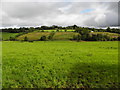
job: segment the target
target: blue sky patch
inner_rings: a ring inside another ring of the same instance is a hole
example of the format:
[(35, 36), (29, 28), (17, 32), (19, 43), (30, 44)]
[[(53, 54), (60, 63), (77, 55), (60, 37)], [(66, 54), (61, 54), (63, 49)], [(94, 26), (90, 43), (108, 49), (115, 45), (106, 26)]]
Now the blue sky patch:
[(80, 11), (80, 13), (88, 13), (94, 11), (94, 9), (87, 9)]

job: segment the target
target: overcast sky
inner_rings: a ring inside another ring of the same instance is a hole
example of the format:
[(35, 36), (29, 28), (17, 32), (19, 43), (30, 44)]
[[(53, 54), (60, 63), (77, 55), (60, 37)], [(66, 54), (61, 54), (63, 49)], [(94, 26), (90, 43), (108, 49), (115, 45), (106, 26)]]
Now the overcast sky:
[[(77, 1), (73, 0), (51, 0), (39, 0), (39, 2), (34, 0), (26, 0), (22, 1), (18, 0), (12, 0), (8, 2), (8, 0), (4, 0), (2, 3), (2, 7), (0, 16), (1, 16), (2, 25), (0, 27), (19, 26), (34, 26), (49, 25), (47, 26), (54, 25), (59, 25), (64, 26), (73, 25), (75, 24), (79, 26), (99, 26), (97, 27), (104, 26), (117, 26), (118, 24), (118, 4), (117, 0), (110, 0), (111, 2), (105, 2), (100, 2), (100, 0), (93, 0), (93, 2), (88, 2), (85, 0), (84, 2), (81, 0), (81, 2), (76, 0)], [(111, 1), (115, 1), (117, 2), (113, 2)]]

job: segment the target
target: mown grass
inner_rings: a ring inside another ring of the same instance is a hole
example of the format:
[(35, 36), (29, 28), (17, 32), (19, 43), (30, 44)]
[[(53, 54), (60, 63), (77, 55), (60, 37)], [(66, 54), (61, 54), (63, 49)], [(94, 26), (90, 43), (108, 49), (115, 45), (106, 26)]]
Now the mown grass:
[(31, 43), (32, 42), (7, 41), (3, 41), (2, 46), (3, 44), (2, 53), (3, 51), (2, 58), (2, 64), (3, 62), (2, 68), (3, 72), (2, 76), (3, 80), (2, 84), (3, 88), (10, 88), (8, 87), (15, 88), (71, 88), (85, 88), (89, 87), (94, 88), (108, 88), (106, 87), (113, 88), (117, 87), (120, 85), (118, 82), (118, 43), (117, 41), (95, 42), (82, 42), (62, 41), (38, 41)]

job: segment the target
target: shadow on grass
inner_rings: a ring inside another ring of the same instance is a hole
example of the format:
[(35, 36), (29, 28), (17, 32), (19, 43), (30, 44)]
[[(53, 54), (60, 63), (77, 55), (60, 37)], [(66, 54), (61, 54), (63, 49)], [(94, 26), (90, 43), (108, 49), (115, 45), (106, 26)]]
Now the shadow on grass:
[(73, 88), (118, 88), (119, 85), (120, 87), (120, 84), (118, 84), (118, 69), (117, 65), (113, 65), (101, 64), (95, 64), (97, 63), (92, 64), (88, 63), (90, 64), (86, 63), (78, 63), (80, 64), (75, 64), (71, 69), (70, 73), (68, 75), (68, 87)]

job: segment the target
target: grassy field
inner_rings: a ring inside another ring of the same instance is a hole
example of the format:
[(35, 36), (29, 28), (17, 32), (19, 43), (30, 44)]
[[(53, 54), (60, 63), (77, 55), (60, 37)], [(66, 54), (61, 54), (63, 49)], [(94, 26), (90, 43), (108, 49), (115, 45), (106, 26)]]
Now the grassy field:
[[(56, 32), (58, 30), (52, 29), (48, 30), (44, 30), (44, 32)], [(76, 31), (73, 29), (66, 29), (68, 33), (69, 32)], [(65, 32), (65, 29), (57, 29), (61, 32)], [(36, 32), (41, 32), (41, 30), (35, 30), (37, 31), (33, 31)]]
[[(24, 40), (24, 37), (27, 36), (28, 38), (28, 40), (38, 40), (42, 37), (41, 36), (45, 35), (47, 38), (51, 33), (52, 32), (54, 31), (55, 33), (53, 37), (53, 40), (69, 40), (73, 38), (73, 36), (79, 34), (75, 32), (71, 32), (74, 30), (70, 30), (70, 29), (66, 31), (68, 32), (63, 32), (66, 30), (62, 29), (64, 30), (58, 30), (61, 32), (56, 32), (56, 30), (52, 29), (54, 30), (44, 30), (44, 32), (40, 32), (40, 30), (36, 30), (36, 31), (25, 34), (22, 35), (22, 34), (15, 39), (20, 40)], [(1, 33), (0, 34), (0, 38), (4, 39), (2, 40), (7, 40), (11, 37), (14, 37), (18, 35), (19, 34), (21, 33), (11, 33), (3, 32)], [(116, 37), (120, 36), (120, 34), (115, 33), (103, 32), (91, 32), (91, 34), (103, 34), (107, 35), (111, 37)]]
[(120, 34), (107, 32), (91, 32), (91, 34), (102, 34), (107, 35), (112, 37), (116, 37), (120, 36)]
[(3, 67), (2, 65), (3, 74), (2, 76), (3, 80), (2, 84), (3, 88), (9, 88), (7, 87), (16, 88), (33, 88), (31, 87), (38, 88), (64, 88), (68, 87), (68, 88), (72, 87), (81, 88), (93, 87), (93, 88), (97, 87), (99, 88), (114, 87), (118, 87), (118, 43), (117, 41), (99, 42), (82, 42), (62, 41), (41, 41), (30, 43), (32, 42), (7, 41), (3, 41), (2, 44), (2, 53), (3, 51), (2, 57), (3, 61), (2, 59)]
[[(52, 32), (33, 32), (26, 34), (22, 35), (17, 38), (19, 40), (24, 40), (24, 37), (27, 36), (29, 40), (39, 40), (41, 36), (43, 36), (44, 35), (48, 37), (51, 33)], [(77, 34), (78, 33), (72, 32), (55, 32), (55, 35), (53, 37), (54, 40), (69, 40), (73, 38), (73, 36)]]
[(17, 33), (11, 33), (4, 32), (0, 33), (2, 36), (3, 40), (7, 40), (8, 39), (11, 37), (15, 37), (15, 36), (19, 34)]
[[(41, 36), (45, 35), (47, 37), (52, 33), (50, 32), (46, 32), (48, 31), (42, 32), (35, 31), (35, 32), (28, 33), (20, 36), (16, 38), (19, 40), (24, 40), (24, 37), (28, 37), (29, 40), (39, 40)], [(53, 40), (69, 40), (73, 38), (73, 36), (79, 34), (75, 32), (55, 32), (54, 37), (53, 35)], [(115, 33), (103, 32), (91, 32), (91, 34), (103, 34), (107, 35), (111, 37), (118, 37), (119, 34), (120, 36), (120, 34)]]

